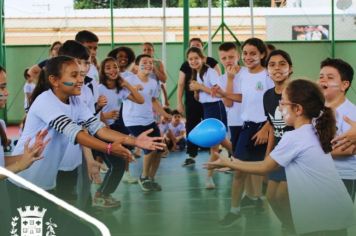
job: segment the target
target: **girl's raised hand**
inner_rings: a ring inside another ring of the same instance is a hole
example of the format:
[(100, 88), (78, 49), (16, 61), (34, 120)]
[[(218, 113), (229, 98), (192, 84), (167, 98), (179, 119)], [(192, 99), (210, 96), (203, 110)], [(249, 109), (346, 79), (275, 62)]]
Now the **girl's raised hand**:
[(163, 142), (163, 137), (150, 137), (147, 135), (153, 131), (153, 129), (150, 129), (146, 131), (141, 133), (135, 140), (135, 146), (145, 149), (150, 150), (163, 150), (166, 146)]
[(101, 108), (102, 107), (103, 107), (107, 104), (107, 100), (106, 96), (102, 95), (100, 95), (97, 101), (97, 106)]
[[(354, 145), (355, 147), (356, 143), (356, 121), (353, 121), (346, 116), (343, 117), (343, 118), (345, 122), (347, 122), (351, 127), (348, 131), (336, 137), (331, 141), (333, 146), (333, 149), (339, 148), (343, 151)], [(354, 148), (354, 153), (356, 150), (356, 148)]]
[(29, 149), (30, 151), (34, 151), (32, 150), (39, 148), (37, 152), (34, 154), (37, 156), (41, 156), (42, 153), (47, 144), (49, 143), (50, 139), (49, 137), (47, 140), (44, 140), (46, 137), (48, 133), (48, 130), (46, 129), (41, 131), (40, 131), (36, 134), (35, 138), (35, 142)]
[[(33, 163), (34, 162), (43, 158), (41, 155), (44, 148), (47, 144), (49, 140), (48, 140), (45, 142), (43, 142), (37, 141), (37, 145), (36, 143), (31, 147), (29, 147), (29, 142), (30, 144), (31, 139), (28, 139), (25, 144), (24, 147), (24, 152), (22, 156), (17, 163), (18, 167), (20, 171), (24, 170), (31, 166)], [(37, 136), (42, 137), (39, 133), (38, 135), (37, 133), (36, 138), (37, 140)]]
[(196, 80), (195, 82), (194, 80), (190, 82), (189, 87), (190, 91), (196, 91), (200, 90), (200, 85)]

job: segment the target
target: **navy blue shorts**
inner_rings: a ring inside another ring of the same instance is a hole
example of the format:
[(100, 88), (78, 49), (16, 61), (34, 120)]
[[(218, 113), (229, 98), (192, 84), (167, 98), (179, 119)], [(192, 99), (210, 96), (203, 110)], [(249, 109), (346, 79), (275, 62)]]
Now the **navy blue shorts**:
[(287, 181), (286, 176), (285, 168), (283, 167), (281, 167), (277, 170), (269, 173), (268, 178), (268, 179), (276, 182)]
[(263, 127), (264, 123), (264, 122), (259, 123), (251, 122), (244, 122), (244, 124), (242, 128), (239, 136), (234, 154), (234, 157), (240, 160), (245, 161), (260, 161), (264, 160), (267, 144), (258, 145), (254, 145), (255, 141), (250, 139)]
[(230, 134), (230, 141), (232, 145), (232, 150), (234, 154), (236, 149), (238, 139), (241, 132), (242, 126), (229, 126)]
[[(145, 126), (129, 126), (127, 127), (131, 134), (136, 137), (140, 135), (143, 132), (148, 130), (152, 128), (154, 130), (148, 135), (151, 137), (160, 137), (160, 131), (156, 123), (154, 122), (150, 124)], [(151, 153), (149, 152), (153, 152), (150, 150), (143, 149), (145, 155)]]
[(206, 103), (202, 103), (203, 109), (203, 117), (204, 119), (211, 118), (215, 118), (219, 120), (224, 123), (224, 124), (227, 129), (227, 116), (225, 107), (222, 101), (218, 101), (216, 102)]

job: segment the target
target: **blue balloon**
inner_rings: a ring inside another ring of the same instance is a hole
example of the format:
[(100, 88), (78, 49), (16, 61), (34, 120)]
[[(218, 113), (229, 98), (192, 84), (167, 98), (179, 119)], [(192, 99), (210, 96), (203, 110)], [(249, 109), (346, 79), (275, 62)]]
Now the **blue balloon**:
[(200, 122), (188, 135), (188, 140), (193, 143), (199, 146), (208, 148), (216, 145), (220, 143), (225, 139), (226, 135), (226, 128), (224, 124), (219, 120), (214, 118), (209, 118)]

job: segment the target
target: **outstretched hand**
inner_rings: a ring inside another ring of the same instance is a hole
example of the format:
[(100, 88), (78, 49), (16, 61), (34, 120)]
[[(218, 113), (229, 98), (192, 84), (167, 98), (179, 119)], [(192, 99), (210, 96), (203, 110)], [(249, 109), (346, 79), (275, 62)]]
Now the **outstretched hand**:
[(87, 166), (88, 174), (89, 179), (95, 183), (96, 184), (101, 184), (102, 182), (102, 180), (100, 174), (100, 169), (102, 164), (101, 163), (96, 161), (93, 158), (91, 161), (87, 162)]
[(215, 161), (211, 161), (203, 164), (203, 167), (206, 169), (211, 170), (216, 169), (220, 169), (222, 167), (231, 167), (232, 159), (229, 158), (229, 157), (218, 155), (220, 154), (216, 153), (215, 154), (220, 157)]
[(163, 137), (151, 137), (147, 135), (154, 131), (153, 130), (152, 128), (148, 130), (141, 133), (135, 140), (135, 146), (145, 149), (150, 150), (163, 150), (166, 146), (163, 142)]

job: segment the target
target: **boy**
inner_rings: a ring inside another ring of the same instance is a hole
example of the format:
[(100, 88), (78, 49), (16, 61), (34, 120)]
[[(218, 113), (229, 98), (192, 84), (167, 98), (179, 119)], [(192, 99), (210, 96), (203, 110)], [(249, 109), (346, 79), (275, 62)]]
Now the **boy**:
[(184, 123), (181, 121), (182, 117), (182, 116), (178, 110), (173, 110), (171, 114), (172, 116), (172, 120), (169, 124), (169, 130), (172, 134), (170, 138), (172, 145), (171, 151), (183, 151), (185, 148), (186, 144), (186, 140), (185, 135), (186, 137), (186, 131)]
[(28, 70), (29, 72), (29, 68), (26, 68), (24, 72), (24, 78), (26, 81), (24, 87), (24, 108), (26, 112), (29, 106), (31, 96), (35, 88), (36, 84), (33, 78), (29, 75)]
[[(356, 120), (356, 106), (349, 101), (345, 96), (352, 83), (354, 72), (353, 68), (346, 62), (340, 59), (332, 59), (328, 58), (321, 62), (320, 78), (318, 82), (322, 89), (326, 101), (325, 106), (332, 108), (335, 112), (336, 117), (337, 133), (339, 135), (344, 133), (350, 129), (350, 125), (343, 119), (344, 115), (348, 117), (352, 120)], [(352, 147), (342, 151), (341, 148), (337, 148), (332, 151), (332, 155), (337, 169), (353, 201), (355, 200), (356, 182), (356, 155), (353, 154), (353, 149)]]

